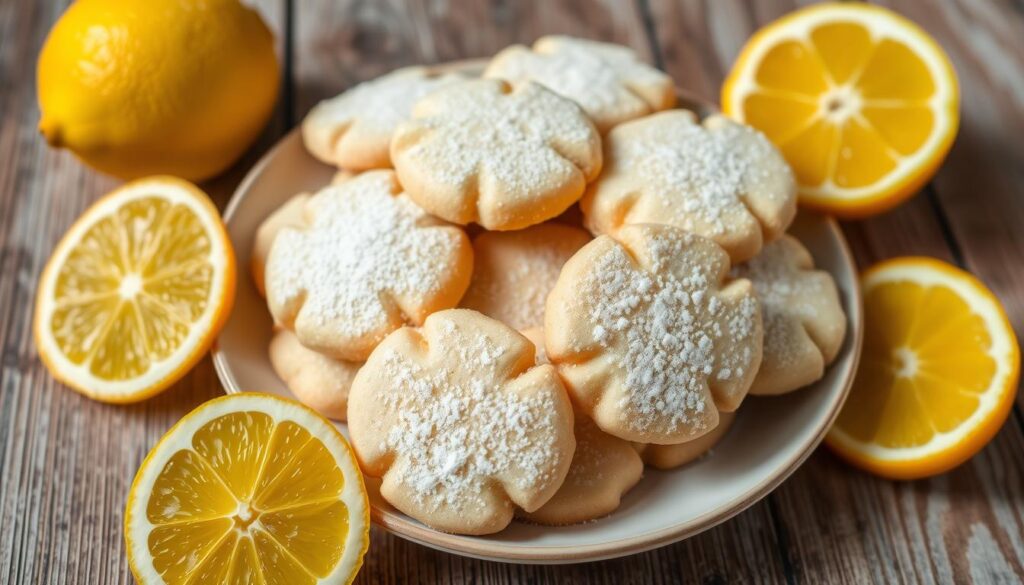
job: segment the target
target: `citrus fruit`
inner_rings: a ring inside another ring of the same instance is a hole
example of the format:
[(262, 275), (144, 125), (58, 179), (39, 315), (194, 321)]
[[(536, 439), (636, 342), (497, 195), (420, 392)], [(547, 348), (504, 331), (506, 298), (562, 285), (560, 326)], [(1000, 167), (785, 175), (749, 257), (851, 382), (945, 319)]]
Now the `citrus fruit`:
[(953, 142), (959, 122), (959, 89), (954, 70), (940, 46), (914, 23), (886, 9), (859, 3), (818, 5), (797, 11), (768, 25), (756, 33), (743, 48), (722, 89), (722, 107), (726, 113), (763, 131), (778, 146), (792, 167), (799, 182), (801, 203), (844, 217), (863, 217), (891, 208), (919, 190), (937, 170)]
[(188, 2), (178, 0), (76, 0), (51, 29), (38, 59), (38, 94), (41, 113), (40, 130), (50, 145), (68, 148), (88, 164), (105, 173), (128, 179), (155, 174), (170, 174), (196, 181), (218, 174), (239, 157), (260, 132), (270, 116), (276, 98), (279, 76), (273, 36), (256, 11), (235, 0)]
[(217, 210), (205, 194), (187, 181), (169, 177), (155, 177), (129, 183), (102, 198), (79, 217), (57, 246), (44, 269), (37, 292), (34, 328), (38, 353), (55, 378), (86, 395), (105, 402), (132, 402), (151, 396), (176, 381), (202, 357), (228, 316), (233, 301), (236, 273), (234, 253)]
[(242, 393), (214, 399), (198, 407), (170, 429), (145, 458), (130, 489), (126, 508), (125, 535), (129, 565), (140, 585), (227, 583), (277, 585), (350, 583), (360, 567), (369, 541), (369, 508), (364, 484), (349, 444), (332, 424), (299, 403), (266, 394)]
[(1021, 357), (1013, 330), (999, 301), (974, 276), (938, 260), (911, 257), (885, 261), (867, 270), (862, 277), (865, 316), (863, 353), (850, 394), (837, 420), (826, 439), (828, 445), (853, 464), (883, 476), (898, 479), (912, 479), (938, 474), (961, 464), (982, 448), (1002, 426), (1014, 401)]

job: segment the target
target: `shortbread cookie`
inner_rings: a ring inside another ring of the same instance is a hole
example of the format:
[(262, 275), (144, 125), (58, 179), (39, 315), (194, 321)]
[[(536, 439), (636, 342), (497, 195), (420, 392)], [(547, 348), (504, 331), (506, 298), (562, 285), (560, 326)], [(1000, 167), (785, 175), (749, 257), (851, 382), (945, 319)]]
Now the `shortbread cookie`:
[(332, 177), (330, 184), (335, 186), (340, 184), (358, 175), (357, 174), (343, 169), (336, 172)]
[[(279, 231), (285, 227), (301, 227), (304, 223), (304, 205), (311, 195), (307, 193), (300, 193), (287, 201), (263, 221), (257, 229), (250, 260), (250, 268), (254, 283), (260, 295), (265, 297), (264, 280), (264, 275), (266, 263), (273, 241)], [(337, 185), (355, 176), (348, 171), (340, 170), (333, 177), (330, 184)]]
[(624, 226), (614, 237), (602, 236), (589, 243), (567, 262), (547, 302), (544, 326), (548, 359), (557, 366), (577, 406), (606, 432), (627, 440), (646, 443), (671, 444), (694, 440), (719, 425), (718, 411), (734, 412), (744, 398), (760, 362), (762, 334), (760, 308), (749, 280), (725, 281), (730, 264), (726, 253), (710, 240), (670, 226), (649, 224)]
[(303, 140), (308, 150), (320, 160), (350, 170), (360, 170), (391, 167), (389, 147), (393, 132), (398, 124), (408, 119), (417, 100), (432, 91), (464, 78), (454, 74), (438, 74), (427, 68), (418, 66), (400, 69), (373, 80), (362, 83), (333, 98), (321, 102), (311, 110), (302, 123)]
[(736, 413), (720, 412), (718, 425), (708, 433), (689, 442), (671, 445), (643, 444), (633, 444), (645, 463), (658, 469), (668, 470), (680, 467), (696, 460), (708, 453), (727, 433), (736, 417)]
[(329, 356), (350, 361), (364, 361), (378, 342), (391, 332), (408, 323), (419, 324), (432, 312), (455, 306), (467, 288), (472, 269), (472, 248), (463, 230), (428, 215), (403, 193), (392, 171), (371, 171), (319, 192), (307, 202), (305, 210), (306, 223), (301, 229), (285, 228), (274, 239), (266, 269), (267, 302), (275, 322), (295, 332), (302, 345)]
[(790, 224), (796, 212), (796, 186), (791, 170), (777, 149), (758, 131), (715, 114), (700, 123), (691, 111), (674, 110), (655, 114), (616, 127), (605, 138), (605, 166), (600, 177), (590, 187), (581, 202), (586, 224), (595, 234), (610, 233), (627, 224), (656, 223), (673, 225), (709, 238), (725, 248), (734, 263), (745, 261), (758, 253), (763, 243), (778, 238)]
[(536, 363), (541, 364), (549, 364), (550, 362), (547, 357), (545, 346), (545, 339), (543, 327), (532, 327), (520, 331), (522, 335), (534, 344), (536, 355)]
[(542, 326), (545, 302), (548, 294), (555, 284), (563, 264), (592, 238), (585, 230), (554, 223), (545, 223), (522, 230), (509, 232), (484, 232), (474, 238), (474, 267), (471, 283), (461, 302), (462, 307), (472, 309), (499, 320), (516, 329)]
[[(572, 524), (606, 516), (618, 508), (623, 495), (635, 486), (642, 476), (643, 464), (637, 450), (633, 444), (603, 432), (588, 418), (577, 413), (575, 417), (575, 427), (576, 449), (565, 481), (553, 497), (539, 509), (531, 513), (520, 511), (519, 516), (539, 524), (558, 525)], [(544, 348), (544, 335), (542, 327), (533, 327), (522, 332), (537, 348), (537, 364), (549, 363)]]
[(286, 227), (297, 228), (304, 225), (304, 207), (311, 195), (307, 193), (301, 193), (292, 197), (265, 219), (258, 228), (255, 235), (250, 261), (250, 269), (254, 283), (260, 295), (265, 296), (264, 277), (266, 262), (274, 240), (279, 232)]
[(563, 36), (547, 36), (537, 40), (531, 49), (521, 45), (510, 46), (495, 56), (490, 62), (484, 73), (484, 77), (505, 79), (517, 85), (526, 81), (534, 81), (579, 104), (603, 134), (618, 124), (658, 111), (674, 107), (676, 100), (674, 81), (664, 73), (640, 61), (631, 49), (617, 45)]
[(352, 443), (365, 474), (383, 478), (381, 493), (391, 505), (437, 530), (463, 534), (489, 534), (505, 528), (511, 520), (516, 506), (534, 512), (554, 495), (566, 476), (575, 446), (572, 407), (554, 367), (536, 364), (533, 346), (525, 337), (503, 324), (474, 311), (461, 309), (438, 312), (427, 318), (422, 328), (403, 328), (384, 339), (357, 375), (349, 399), (348, 422)]
[(349, 391), (361, 363), (333, 359), (303, 346), (293, 332), (280, 328), (272, 338), (269, 350), (270, 361), (274, 370), (298, 400), (329, 418), (345, 421)]
[(557, 216), (583, 195), (586, 184), (597, 176), (601, 168), (601, 142), (595, 127), (577, 105), (537, 84), (528, 82), (514, 89), (505, 81), (489, 79), (468, 81), (445, 86), (418, 101), (413, 111), (413, 119), (400, 125), (391, 144), (391, 156), (401, 181), (414, 201), (434, 215), (459, 224), (475, 222), (490, 230), (520, 229)]
[(812, 256), (796, 238), (787, 235), (766, 246), (757, 257), (733, 269), (733, 275), (751, 280), (762, 305), (764, 328), (764, 343), (762, 363), (750, 389), (750, 394), (765, 395), (780, 394), (803, 387), (821, 378), (827, 365), (837, 357), (846, 333), (846, 319), (833, 278), (826, 272), (814, 269)]
[(643, 473), (643, 461), (631, 443), (603, 432), (594, 422), (578, 413), (575, 417), (575, 429), (576, 448), (565, 481), (550, 500), (534, 512), (518, 512), (520, 517), (536, 523), (555, 526), (573, 524), (607, 516), (619, 507), (622, 496), (638, 483)]

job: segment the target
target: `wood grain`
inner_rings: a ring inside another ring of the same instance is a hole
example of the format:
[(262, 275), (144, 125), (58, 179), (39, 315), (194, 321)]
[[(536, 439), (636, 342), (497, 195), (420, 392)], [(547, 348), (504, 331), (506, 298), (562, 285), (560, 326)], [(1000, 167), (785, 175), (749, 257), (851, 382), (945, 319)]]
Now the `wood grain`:
[[(79, 213), (117, 182), (88, 170), (66, 153), (49, 150), (37, 136), (33, 62), (46, 34), (69, 0), (0, 3), (0, 262), (0, 583), (129, 583), (121, 530), (124, 497), (143, 455), (180, 416), (221, 391), (208, 359), (165, 394), (137, 406), (117, 407), (94, 403), (52, 381), (34, 353), (30, 319), (36, 282), (51, 249)], [(625, 559), (565, 567), (532, 567), (483, 562), (434, 551), (373, 529), (371, 549), (359, 579), (362, 583), (513, 583), (838, 582), (1021, 582), (1024, 578), (1024, 436), (1019, 411), (981, 454), (956, 471), (925, 482), (892, 483), (855, 472), (822, 449), (773, 495), (728, 523), (682, 543)], [(263, 0), (256, 2), (277, 34), (286, 74), (278, 110), (259, 143), (231, 171), (204, 186), (221, 206), (255, 159), (318, 100), (398, 66), (489, 55), (505, 45), (556, 32), (624, 43), (667, 70), (683, 86), (714, 101), (722, 78), (746, 37), (757, 27), (795, 7), (786, 0), (512, 2), (497, 0)], [(924, 25), (950, 53), (960, 73), (965, 105), (963, 130), (947, 164), (922, 196), (879, 218), (843, 224), (860, 264), (901, 254), (925, 254), (963, 263), (994, 287), (1008, 307), (1018, 332), (1024, 331), (1024, 276), (1019, 272), (1024, 244), (1018, 225), (1024, 225), (1024, 150), (1018, 145), (1024, 126), (1024, 12), (1017, 3), (940, 0), (926, 3), (894, 0), (894, 6)]]
[[(132, 479), (145, 454), (179, 418), (203, 402), (222, 393), (209, 359), (203, 360), (191, 373), (160, 396), (135, 406), (110, 406), (91, 401), (53, 381), (40, 363), (32, 341), (31, 318), (36, 282), (52, 248), (79, 214), (119, 182), (89, 170), (66, 152), (49, 150), (38, 135), (34, 61), (47, 32), (68, 4), (67, 0), (0, 3), (0, 109), (3, 113), (0, 129), (0, 245), (0, 341), (3, 357), (0, 373), (0, 583), (132, 583), (125, 559), (122, 531), (124, 502)], [(258, 145), (222, 177), (203, 186), (221, 206), (260, 151), (274, 141), (283, 129), (279, 112)], [(263, 13), (273, 27), (283, 21), (283, 2), (262, 2)]]
[[(1024, 578), (1020, 545), (1024, 527), (1024, 486), (1020, 478), (1024, 472), (1023, 437), (1019, 417), (1013, 417), (983, 453), (962, 467), (936, 479), (896, 484), (851, 471), (822, 449), (769, 499), (777, 503), (779, 523), (787, 536), (785, 556), (791, 559), (794, 578), (814, 582), (968, 582), (973, 578), (1018, 581)], [(675, 78), (690, 80), (692, 89), (709, 99), (716, 99), (722, 79), (748, 36), (759, 27), (804, 3), (781, 1), (750, 3), (728, 2), (700, 3), (651, 0), (650, 7), (664, 66)], [(843, 223), (844, 230), (861, 267), (885, 258), (903, 255), (926, 255), (959, 262), (962, 243), (944, 227), (948, 213), (932, 193), (939, 181), (960, 169), (960, 192), (971, 192), (967, 185), (973, 176), (959, 159), (964, 154), (955, 149), (937, 181), (916, 198), (890, 212), (864, 221)], [(933, 19), (921, 3), (906, 2), (919, 8), (913, 17), (928, 29)], [(988, 214), (1001, 215), (1004, 204), (993, 200), (983, 201)], [(1005, 256), (1005, 236), (986, 240)], [(964, 133), (975, 133), (973, 117), (965, 115)], [(981, 546), (992, 553), (984, 562), (973, 556)], [(993, 90), (991, 86), (980, 84), (972, 89), (975, 94)], [(963, 198), (973, 206), (979, 206), (978, 198)], [(1014, 294), (1019, 301), (1023, 283), (1019, 283)], [(1007, 172), (992, 172), (997, 178), (1007, 176)], [(990, 573), (978, 568), (982, 566), (995, 567)], [(968, 500), (958, 498), (963, 493), (971, 494)], [(711, 45), (713, 52), (700, 50)]]
[[(1024, 217), (1024, 150), (1020, 143), (1024, 126), (1024, 8), (1007, 2), (965, 2), (941, 0), (927, 10), (919, 2), (889, 1), (885, 3), (923, 24), (949, 54), (959, 77), (961, 93), (961, 128), (951, 153), (933, 181), (931, 196), (939, 202), (942, 217), (957, 245), (957, 260), (983, 280), (1002, 301), (1007, 310), (1018, 337), (1024, 336), (1024, 299), (1019, 293), (1024, 287), (1024, 272), (1007, 268), (1021, 265), (1024, 260), (1024, 241), (1020, 227)], [(1018, 406), (1024, 406), (1024, 395), (1018, 394)], [(1018, 421), (1024, 422), (1018, 407)]]

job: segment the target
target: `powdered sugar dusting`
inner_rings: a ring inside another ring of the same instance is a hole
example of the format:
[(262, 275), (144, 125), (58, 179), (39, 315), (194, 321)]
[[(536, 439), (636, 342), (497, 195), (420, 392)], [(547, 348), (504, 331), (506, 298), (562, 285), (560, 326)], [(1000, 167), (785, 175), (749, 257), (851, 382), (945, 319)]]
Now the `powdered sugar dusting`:
[[(389, 311), (397, 311), (388, 297), (424, 298), (437, 293), (447, 282), (444, 260), (455, 254), (459, 239), (452, 229), (420, 225), (428, 216), (405, 195), (392, 193), (397, 187), (391, 171), (377, 171), (363, 174), (340, 185), (326, 188), (313, 197), (307, 205), (307, 215), (313, 222), (304, 230), (284, 228), (274, 241), (267, 269), (267, 287), (272, 306), (282, 307), (285, 314), (295, 311), (305, 323), (315, 326), (333, 326), (353, 337), (389, 329)], [(288, 322), (287, 315), (274, 315), (283, 322)]]
[(413, 107), (417, 100), (435, 89), (458, 80), (460, 76), (450, 75), (431, 76), (423, 67), (411, 67), (398, 70), (361, 84), (333, 98), (320, 102), (310, 113), (310, 117), (318, 123), (341, 125), (355, 123), (365, 126), (365, 130), (382, 134), (390, 134), (398, 124), (410, 117)]
[(806, 300), (831, 298), (832, 291), (825, 288), (827, 280), (811, 277), (800, 267), (797, 253), (805, 254), (797, 241), (788, 236), (765, 246), (758, 256), (732, 270), (732, 275), (749, 279), (754, 285), (756, 293), (762, 304), (764, 327), (764, 352), (766, 361), (770, 359), (780, 367), (793, 364), (797, 358), (801, 344), (806, 342), (804, 337), (797, 336), (800, 321), (822, 318), (820, 302), (806, 302)]
[[(613, 160), (616, 167), (624, 172), (636, 172), (643, 184), (645, 194), (660, 198), (661, 207), (673, 215), (661, 221), (711, 237), (727, 233), (738, 215), (745, 216), (749, 214), (743, 201), (752, 185), (768, 182), (778, 173), (791, 173), (765, 136), (751, 128), (719, 118), (713, 126), (697, 124), (689, 114), (673, 112), (669, 115), (647, 118), (630, 126), (628, 135), (612, 136)], [(791, 195), (787, 190), (767, 190), (761, 196), (781, 201)]]
[(521, 47), (511, 48), (496, 57), (485, 73), (486, 77), (499, 77), (515, 83), (534, 81), (542, 84), (553, 91), (578, 103), (602, 128), (607, 129), (623, 118), (635, 117), (655, 109), (658, 104), (647, 104), (641, 96), (630, 90), (630, 86), (653, 86), (671, 89), (674, 85), (668, 76), (639, 61), (633, 51), (619, 46), (564, 37), (547, 37), (536, 44), (533, 51)]
[[(479, 185), (482, 199), (488, 190), (498, 201), (530, 198), (545, 190), (556, 188), (568, 181), (577, 167), (590, 177), (600, 161), (578, 154), (587, 151), (586, 146), (596, 140), (596, 132), (574, 104), (535, 84), (529, 84), (510, 93), (504, 93), (501, 82), (479, 80), (466, 82), (444, 89), (427, 98), (432, 106), (429, 115), (420, 117), (399, 132), (425, 132), (426, 136), (409, 149), (407, 156), (418, 163), (420, 171), (442, 184), (462, 189)], [(573, 148), (556, 148), (561, 145), (577, 145)]]
[(752, 357), (749, 340), (755, 332), (756, 301), (750, 296), (728, 306), (716, 296), (717, 281), (695, 245), (695, 236), (673, 230), (660, 232), (649, 239), (649, 270), (638, 270), (622, 247), (600, 257), (584, 284), (592, 299), (593, 336), (601, 346), (610, 350), (625, 374), (625, 393), (619, 404), (624, 419), (636, 430), (644, 430), (664, 420), (670, 433), (681, 427), (703, 424), (701, 415), (709, 406), (708, 379), (727, 380), (743, 377)]
[(399, 456), (391, 473), (414, 494), (418, 504), (427, 510), (451, 509), (478, 514), (493, 503), (485, 497), (496, 479), (528, 493), (546, 489), (554, 480), (561, 456), (557, 445), (560, 436), (558, 410), (550, 392), (540, 392), (524, 397), (510, 391), (496, 368), (496, 360), (508, 351), (481, 334), (469, 338), (456, 332), (450, 320), (433, 349), (445, 367), (421, 365), (405, 355), (390, 349), (383, 361), (385, 378), (391, 382), (379, 398), (383, 404), (397, 414), (397, 422), (387, 433), (380, 451), (393, 451)]
[(474, 241), (474, 273), (468, 290), (463, 298), (461, 306), (479, 311), (519, 330), (543, 325), (546, 298), (554, 287), (562, 267), (571, 256), (591, 238), (585, 231), (562, 225), (542, 224), (522, 230), (506, 232), (487, 232), (479, 235)]
[(566, 484), (580, 488), (594, 488), (601, 487), (610, 479), (605, 476), (606, 471), (614, 474), (623, 471), (608, 466), (608, 451), (615, 450), (633, 449), (628, 442), (606, 434), (590, 419), (578, 414), (575, 419), (575, 430), (577, 445), (569, 470), (565, 480)]
[[(552, 248), (540, 248), (535, 250), (513, 269), (512, 277), (524, 285), (519, 289), (522, 301), (507, 306), (509, 325), (518, 328), (543, 323), (544, 306), (548, 294), (557, 280), (562, 265), (567, 260), (567, 256)], [(492, 294), (500, 291), (492, 289)]]

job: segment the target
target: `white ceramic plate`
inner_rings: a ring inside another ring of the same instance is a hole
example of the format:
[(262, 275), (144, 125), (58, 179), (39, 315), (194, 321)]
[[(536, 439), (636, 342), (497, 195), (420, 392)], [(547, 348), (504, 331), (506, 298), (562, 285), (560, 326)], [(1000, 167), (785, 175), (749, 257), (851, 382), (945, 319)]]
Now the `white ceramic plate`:
[[(395, 510), (379, 497), (370, 481), (373, 522), (407, 539), (448, 552), (499, 561), (533, 563), (564, 563), (624, 556), (661, 546), (689, 537), (729, 519), (761, 499), (788, 477), (814, 450), (837, 415), (849, 388), (860, 352), (862, 326), (861, 303), (855, 266), (838, 225), (830, 219), (802, 211), (791, 230), (812, 252), (817, 266), (831, 273), (836, 279), (849, 320), (848, 336), (838, 358), (820, 382), (800, 391), (776, 398), (747, 398), (732, 429), (710, 455), (684, 468), (667, 472), (648, 469), (639, 485), (626, 495), (620, 508), (608, 517), (580, 525), (552, 528), (516, 522), (499, 534), (480, 537), (445, 534), (431, 529)], [(260, 221), (291, 196), (302, 191), (315, 191), (328, 183), (334, 171), (305, 152), (299, 132), (293, 130), (254, 167), (236, 191), (224, 215), (238, 259), (239, 277), (234, 309), (212, 352), (216, 370), (227, 392), (260, 391), (293, 397), (272, 370), (267, 353), (272, 323), (263, 299), (257, 294), (248, 270), (253, 239)]]

